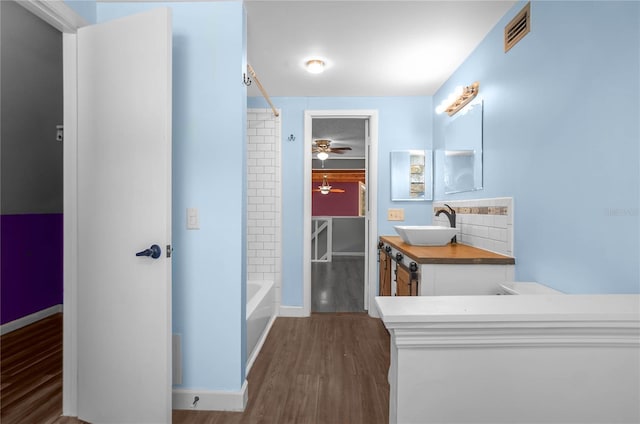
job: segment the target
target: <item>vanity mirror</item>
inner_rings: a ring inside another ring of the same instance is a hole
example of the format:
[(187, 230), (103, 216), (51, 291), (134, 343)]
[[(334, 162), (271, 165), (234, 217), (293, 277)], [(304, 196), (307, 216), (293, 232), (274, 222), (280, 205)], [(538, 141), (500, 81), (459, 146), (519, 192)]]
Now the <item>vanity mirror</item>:
[(432, 200), (432, 152), (429, 150), (408, 150), (404, 151), (391, 151), (391, 201), (421, 201)]
[(444, 190), (446, 194), (483, 189), (482, 152), (482, 127), (483, 105), (481, 101), (471, 103), (453, 117), (449, 119), (445, 127), (444, 176)]

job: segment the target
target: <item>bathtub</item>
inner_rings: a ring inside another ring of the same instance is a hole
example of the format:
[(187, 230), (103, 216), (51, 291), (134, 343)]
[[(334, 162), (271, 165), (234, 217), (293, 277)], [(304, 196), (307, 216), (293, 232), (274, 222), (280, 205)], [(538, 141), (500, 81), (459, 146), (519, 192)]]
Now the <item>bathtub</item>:
[(248, 374), (266, 338), (275, 317), (275, 290), (273, 281), (247, 281), (247, 300), (246, 311), (247, 329), (246, 333), (247, 339), (247, 356), (246, 373)]

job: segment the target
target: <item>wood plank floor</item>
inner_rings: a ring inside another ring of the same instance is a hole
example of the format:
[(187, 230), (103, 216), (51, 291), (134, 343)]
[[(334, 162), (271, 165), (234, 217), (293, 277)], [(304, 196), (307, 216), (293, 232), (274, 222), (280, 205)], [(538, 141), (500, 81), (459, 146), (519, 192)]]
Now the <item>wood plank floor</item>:
[(364, 256), (334, 256), (331, 262), (312, 262), (311, 305), (313, 312), (364, 312)]
[(1, 373), (0, 396), (0, 422), (4, 424), (43, 423), (54, 423), (61, 413), (62, 395), (62, 314), (56, 314), (30, 325), (4, 335), (0, 338), (0, 361)]
[(308, 318), (277, 318), (265, 343), (248, 377), (249, 400), (244, 413), (215, 412), (174, 411), (174, 424), (256, 424), (260, 423), (289, 424), (342, 424), (372, 424), (388, 422), (389, 387), (387, 377), (389, 362), (389, 335), (380, 320), (371, 318), (365, 313), (350, 314), (314, 314)]
[[(389, 361), (389, 336), (380, 320), (371, 318), (365, 313), (343, 314), (314, 314), (308, 318), (277, 318), (248, 378), (249, 386), (249, 400), (245, 412), (173, 411), (173, 424), (276, 424), (301, 423), (318, 424), (359, 423), (374, 424), (388, 422), (389, 386), (387, 380)], [(1, 408), (0, 423), (5, 424), (75, 424), (83, 422), (74, 418), (61, 417), (62, 315), (58, 314), (1, 337)]]

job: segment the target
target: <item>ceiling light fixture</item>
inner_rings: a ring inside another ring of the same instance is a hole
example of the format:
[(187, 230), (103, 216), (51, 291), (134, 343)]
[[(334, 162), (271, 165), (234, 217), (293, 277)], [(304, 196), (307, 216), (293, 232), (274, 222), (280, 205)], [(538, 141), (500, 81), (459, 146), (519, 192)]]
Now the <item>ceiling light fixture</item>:
[(459, 86), (455, 88), (454, 93), (451, 94), (438, 105), (435, 110), (438, 115), (446, 111), (449, 116), (452, 116), (459, 111), (478, 95), (479, 87), (479, 82), (474, 82), (474, 83), (466, 87)]
[(314, 74), (318, 74), (323, 72), (324, 71), (325, 63), (323, 60), (317, 59), (311, 59), (313, 60), (308, 60), (305, 64), (305, 66), (308, 72)]
[(318, 188), (321, 194), (325, 195), (329, 194), (331, 190), (331, 186), (328, 183), (327, 179), (327, 175), (324, 175), (323, 178), (322, 185), (318, 186)]
[(322, 161), (326, 160), (329, 156), (327, 152), (324, 152), (322, 151), (317, 153), (317, 158)]

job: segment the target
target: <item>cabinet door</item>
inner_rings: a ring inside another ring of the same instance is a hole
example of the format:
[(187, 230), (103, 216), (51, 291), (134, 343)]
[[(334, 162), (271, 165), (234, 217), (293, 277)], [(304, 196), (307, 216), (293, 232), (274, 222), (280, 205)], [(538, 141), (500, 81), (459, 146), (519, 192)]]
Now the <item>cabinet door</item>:
[(417, 282), (411, 280), (410, 274), (409, 270), (402, 266), (398, 266), (397, 271), (396, 278), (397, 296), (417, 296)]
[(379, 271), (379, 296), (391, 296), (391, 259), (389, 255), (383, 251), (380, 252)]

